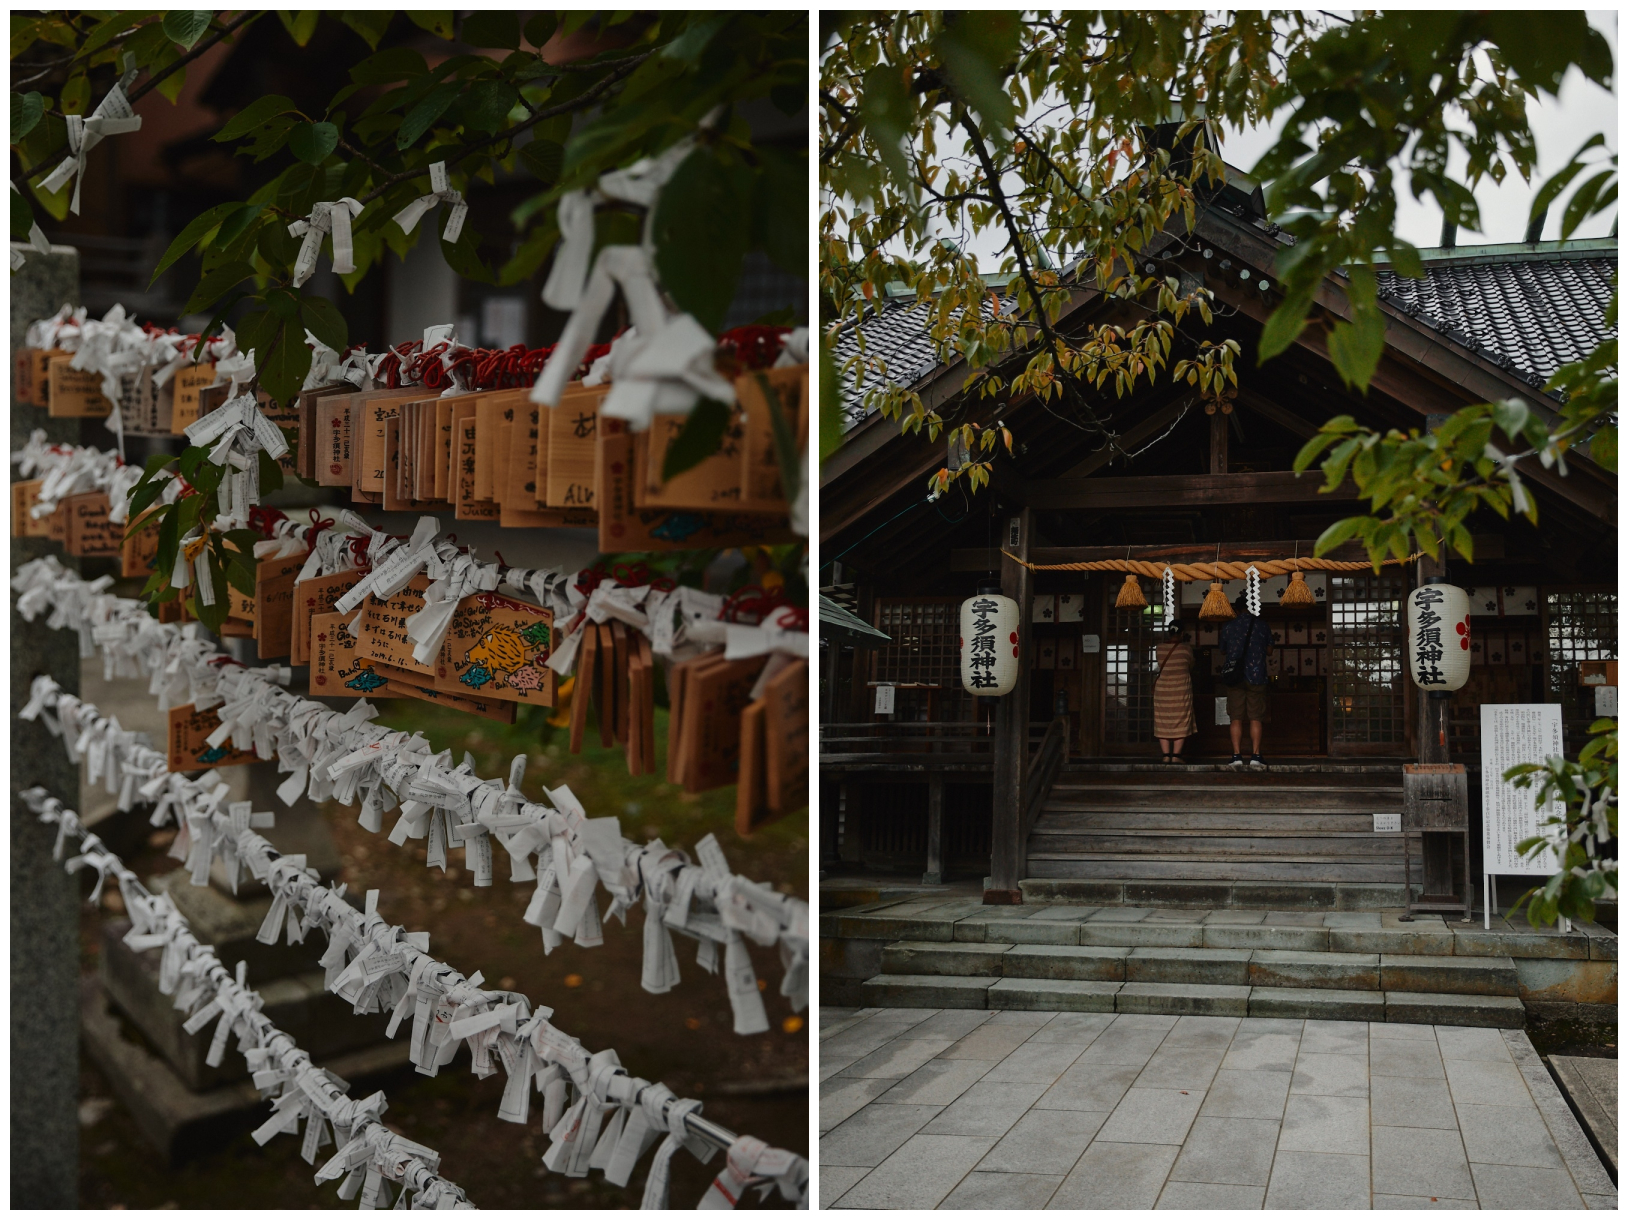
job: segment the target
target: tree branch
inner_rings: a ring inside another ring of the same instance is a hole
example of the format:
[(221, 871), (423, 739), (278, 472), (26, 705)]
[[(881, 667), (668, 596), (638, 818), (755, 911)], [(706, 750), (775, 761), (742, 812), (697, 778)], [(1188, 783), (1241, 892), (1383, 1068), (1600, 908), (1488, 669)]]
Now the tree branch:
[(170, 75), (184, 67), (237, 30), (263, 15), (265, 10), (246, 12), (229, 25), (224, 27), (212, 37), (200, 42), (189, 52), (158, 73), (150, 76), (148, 80), (130, 96), (129, 100), (132, 104), (144, 96)]

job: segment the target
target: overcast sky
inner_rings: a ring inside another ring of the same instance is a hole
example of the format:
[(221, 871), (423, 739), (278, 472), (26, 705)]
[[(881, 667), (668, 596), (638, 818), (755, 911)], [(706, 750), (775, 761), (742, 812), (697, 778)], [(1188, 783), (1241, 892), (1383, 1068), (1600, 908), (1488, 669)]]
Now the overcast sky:
[[(1531, 201), (1543, 181), (1563, 165), (1590, 134), (1602, 132), (1611, 151), (1618, 149), (1618, 96), (1586, 80), (1574, 69), (1562, 83), (1558, 99), (1545, 96), (1528, 107), (1538, 154), (1538, 169), (1530, 185), (1511, 172), (1500, 186), (1486, 180), (1475, 190), (1482, 221), (1480, 234), (1460, 230), (1458, 245), (1520, 242), (1524, 237)], [(1404, 179), (1398, 179), (1399, 236), (1424, 249), (1440, 245), (1442, 220), (1440, 210), (1428, 195), (1423, 203), (1414, 200)], [(1248, 171), (1273, 143), (1277, 127), (1227, 132), (1222, 151), (1227, 163)], [(968, 243), (988, 271), (1000, 265), (997, 252), (1004, 244), (1004, 233), (991, 228)], [(1606, 35), (1615, 53), (1619, 45), (1617, 11), (1589, 11), (1589, 22)], [(1574, 237), (1601, 237), (1609, 235), (1615, 215), (1608, 213), (1580, 226)], [(1551, 208), (1543, 233), (1544, 240), (1558, 240), (1561, 205)], [(1459, 154), (1453, 169), (1462, 169), (1463, 157)]]

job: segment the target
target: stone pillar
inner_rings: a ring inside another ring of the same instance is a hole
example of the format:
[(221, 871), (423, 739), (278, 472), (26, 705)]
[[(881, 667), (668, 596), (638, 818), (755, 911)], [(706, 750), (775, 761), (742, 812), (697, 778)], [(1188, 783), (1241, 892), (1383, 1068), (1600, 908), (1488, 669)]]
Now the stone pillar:
[[(80, 689), (77, 638), (73, 633), (47, 629), (41, 620), (28, 624), (11, 612), (11, 807), (10, 1202), (13, 1209), (77, 1207), (79, 1043), (77, 884), (51, 856), (56, 832), (36, 820), (17, 799), (17, 792), (39, 784), (72, 807), (79, 801), (79, 772), (41, 722), (19, 721), (34, 675), (47, 672), (72, 693)], [(28, 324), (78, 300), (79, 262), (76, 250), (56, 245), (48, 256), (26, 248), (26, 266), (11, 274), (11, 352), (19, 348)], [(43, 409), (12, 402), (12, 446), (20, 446), (34, 428), (45, 428), (52, 440), (78, 441), (78, 419), (49, 419)], [(11, 571), (53, 549), (47, 538), (11, 539)]]

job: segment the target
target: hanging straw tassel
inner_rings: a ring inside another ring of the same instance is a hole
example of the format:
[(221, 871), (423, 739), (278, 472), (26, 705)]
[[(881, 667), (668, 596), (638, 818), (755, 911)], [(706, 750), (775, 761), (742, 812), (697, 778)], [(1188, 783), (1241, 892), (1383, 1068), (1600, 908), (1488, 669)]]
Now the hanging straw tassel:
[(1145, 608), (1147, 603), (1143, 594), (1138, 577), (1134, 574), (1127, 574), (1123, 585), (1116, 600), (1115, 607), (1121, 609), (1138, 609)]
[(1220, 581), (1213, 581), (1200, 610), (1199, 619), (1204, 622), (1220, 622), (1230, 620), (1236, 617), (1234, 612), (1225, 595)]
[(1306, 583), (1302, 572), (1297, 569), (1292, 573), (1290, 581), (1280, 599), (1280, 606), (1288, 608), (1315, 606), (1315, 596)]

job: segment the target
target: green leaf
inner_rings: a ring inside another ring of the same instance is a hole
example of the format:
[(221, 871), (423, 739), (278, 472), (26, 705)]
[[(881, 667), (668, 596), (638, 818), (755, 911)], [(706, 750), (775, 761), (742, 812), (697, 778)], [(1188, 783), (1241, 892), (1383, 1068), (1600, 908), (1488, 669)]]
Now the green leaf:
[(320, 11), (277, 11), (278, 18), (297, 46), (304, 47), (308, 44), (316, 29)]
[(549, 186), (557, 183), (563, 170), (565, 151), (563, 145), (554, 140), (534, 139), (519, 150), (520, 159), (538, 180)]
[(697, 148), (682, 162), (660, 195), (654, 222), (655, 261), (664, 288), (681, 309), (688, 312), (715, 334), (720, 329), (735, 292), (750, 233), (752, 175), (742, 165), (723, 163), (710, 148)]
[(390, 10), (347, 10), (335, 14), (341, 21), (365, 41), (370, 49), (375, 49), (386, 31), (394, 12)]
[(518, 13), (513, 10), (477, 10), (464, 19), (460, 33), (460, 41), (469, 46), (482, 49), (499, 48), (513, 50), (519, 48), (521, 33)]
[(1607, 424), (1599, 428), (1588, 441), (1588, 456), (1603, 468), (1613, 473), (1618, 471), (1618, 430), (1615, 425)]
[(215, 249), (227, 249), (248, 230), (249, 226), (259, 217), (267, 205), (263, 203), (241, 204), (224, 219), (220, 222), (220, 229), (211, 245)]
[(986, 135), (997, 136), (1016, 120), (1013, 104), (1004, 84), (1003, 71), (1017, 51), (1022, 28), (1019, 14), (1014, 12), (979, 11), (945, 15), (944, 28), (934, 40), (934, 45), (958, 97), (983, 119)]
[(297, 395), (310, 368), (312, 351), (304, 341), (302, 328), (296, 325), (284, 325), (278, 330), (276, 338), (269, 351), (258, 354), (256, 364), (262, 388), (277, 402), (286, 403)]
[(452, 81), (440, 84), (412, 108), (403, 119), (397, 134), (396, 148), (404, 150), (418, 140), (447, 110), (466, 88), (461, 82)]
[(155, 283), (159, 276), (195, 246), (204, 241), (219, 227), (226, 217), (241, 205), (234, 203), (225, 203), (209, 209), (188, 223), (173, 241), (155, 268), (150, 284)]
[(1508, 437), (1519, 440), (1531, 414), (1528, 404), (1519, 399), (1512, 398), (1490, 403), (1492, 416), (1496, 425), (1501, 428)]
[(11, 104), (11, 144), (19, 143), (43, 118), (45, 109), (43, 95), (37, 92), (13, 93)]
[(284, 484), (284, 480), (281, 465), (264, 450), (259, 450), (257, 456), (260, 487), (262, 493), (267, 494), (281, 490)]
[(466, 91), (462, 104), (461, 113), (463, 124), (472, 130), (488, 134), (497, 132), (517, 103), (519, 95), (515, 87), (506, 81), (498, 79), (479, 82)]
[(540, 49), (552, 38), (557, 27), (557, 16), (551, 12), (539, 12), (528, 20), (524, 27), (525, 41), (534, 48)]
[(1354, 517), (1340, 520), (1331, 525), (1321, 533), (1315, 544), (1314, 555), (1320, 557), (1352, 538), (1359, 530), (1363, 523), (1363, 518)]
[(132, 523), (125, 534), (127, 538), (147, 525), (154, 524), (149, 520), (137, 525), (136, 520), (159, 496), (171, 480), (166, 479), (153, 481), (133, 491), (128, 510), (128, 519)]
[(318, 339), (336, 352), (343, 353), (348, 346), (348, 332), (345, 320), (335, 304), (324, 298), (313, 296), (302, 296), (300, 300), (300, 314), (305, 327)]
[[(462, 277), (485, 283), (495, 283), (496, 276), (479, 255), (480, 234), (466, 221), (457, 243), (451, 244), (443, 240), (439, 242), (445, 260), (448, 266)], [(433, 223), (439, 228), (440, 221), (438, 216)]]
[(231, 289), (243, 281), (255, 275), (255, 267), (241, 260), (234, 260), (217, 267), (204, 275), (183, 309), (183, 313), (194, 313), (202, 311), (217, 301)]
[(60, 97), (60, 105), (64, 114), (84, 114), (89, 103), (90, 85), (88, 78), (84, 73), (80, 72), (71, 77), (63, 86)]
[(679, 434), (669, 446), (663, 463), (662, 478), (665, 482), (693, 468), (719, 451), (733, 413), (730, 407), (716, 400), (703, 398), (694, 407)]
[(766, 149), (761, 151), (762, 165), (754, 197), (755, 211), (755, 240), (781, 270), (800, 279), (806, 279), (809, 240), (807, 208), (802, 204), (808, 197), (808, 162), (805, 156), (783, 156)]
[(404, 13), (414, 25), (444, 40), (451, 41), (455, 36), (453, 11), (417, 10), (408, 10)]
[(288, 146), (290, 151), (297, 159), (312, 165), (318, 165), (328, 157), (337, 146), (339, 138), (338, 128), (330, 122), (302, 123), (289, 134)]
[(1328, 335), (1327, 342), (1330, 359), (1346, 385), (1366, 389), (1384, 349), (1385, 319), (1377, 304), (1353, 304), (1354, 320), (1349, 323), (1336, 321)]
[(696, 64), (712, 39), (731, 20), (728, 14), (703, 14), (691, 13), (685, 29), (663, 49), (663, 56), (692, 65)]
[(292, 113), (299, 114), (299, 107), (291, 99), (278, 95), (270, 95), (258, 99), (247, 106), (225, 124), (213, 138), (214, 142), (226, 142), (237, 139), (264, 125), (276, 117)]
[(22, 242), (27, 241), (34, 222), (33, 211), (26, 198), (21, 192), (13, 190), (9, 192), (11, 198), (10, 217), (10, 232), (12, 240)]
[(429, 69), (422, 54), (407, 47), (394, 47), (376, 53), (349, 70), (349, 75), (355, 83), (363, 85), (376, 85), (411, 79), (428, 73)]
[(1306, 302), (1287, 297), (1268, 318), (1263, 328), (1259, 344), (1258, 357), (1262, 363), (1286, 350), (1299, 336), (1306, 326)]
[(212, 18), (212, 11), (168, 11), (162, 18), (163, 35), (189, 52), (208, 29)]

